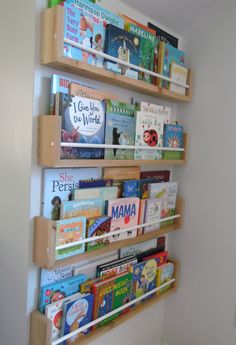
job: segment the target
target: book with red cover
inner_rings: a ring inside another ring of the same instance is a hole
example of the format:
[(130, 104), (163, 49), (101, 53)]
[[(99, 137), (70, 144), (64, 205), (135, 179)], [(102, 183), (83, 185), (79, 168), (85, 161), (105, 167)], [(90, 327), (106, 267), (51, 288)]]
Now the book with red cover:
[(141, 179), (149, 179), (154, 178), (158, 181), (156, 182), (169, 182), (170, 180), (170, 171), (168, 170), (164, 170), (160, 171), (153, 171), (141, 172)]
[(167, 263), (168, 257), (168, 251), (165, 251), (143, 258), (143, 262), (144, 261), (152, 259), (155, 259), (157, 263), (157, 266), (163, 265), (163, 264)]

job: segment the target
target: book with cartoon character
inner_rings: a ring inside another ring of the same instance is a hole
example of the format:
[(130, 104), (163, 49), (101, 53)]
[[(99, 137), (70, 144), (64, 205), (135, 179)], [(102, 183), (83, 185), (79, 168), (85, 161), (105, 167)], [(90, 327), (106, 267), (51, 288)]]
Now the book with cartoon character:
[[(111, 222), (111, 217), (107, 216), (100, 216), (102, 217), (97, 217), (91, 218), (87, 220), (87, 238), (90, 238), (96, 236), (100, 236), (110, 232)], [(102, 239), (87, 243), (86, 248), (88, 252), (105, 246), (110, 243), (110, 238), (108, 237), (106, 238), (102, 238)]]
[[(135, 106), (130, 104), (111, 100), (107, 100), (106, 105), (106, 119), (105, 140), (105, 144), (120, 145), (134, 145), (135, 121)], [(105, 149), (105, 159), (127, 159), (132, 160), (134, 157), (134, 150), (120, 149)]]

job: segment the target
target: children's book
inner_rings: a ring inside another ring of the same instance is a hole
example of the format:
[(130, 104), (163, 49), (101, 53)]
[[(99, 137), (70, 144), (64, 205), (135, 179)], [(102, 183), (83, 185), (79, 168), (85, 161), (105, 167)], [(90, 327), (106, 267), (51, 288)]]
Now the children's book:
[(158, 160), (162, 158), (162, 151), (158, 150), (159, 148), (163, 146), (163, 139), (164, 121), (162, 116), (151, 114), (145, 113), (138, 111), (136, 114), (136, 127), (135, 146), (140, 146), (156, 148), (157, 150), (146, 150), (148, 149), (143, 150), (135, 149), (134, 155), (134, 159), (141, 160)]
[(148, 178), (144, 179), (140, 179), (139, 182), (139, 193), (138, 197), (141, 199), (147, 199), (149, 196), (148, 187), (149, 183), (155, 183), (156, 181), (156, 179), (154, 178)]
[(155, 224), (146, 226), (144, 228), (144, 233), (150, 232), (156, 230), (160, 228), (160, 223), (159, 223), (161, 216), (161, 212), (162, 208), (161, 207), (162, 205), (160, 200), (158, 199), (147, 199), (146, 201), (145, 214), (144, 219), (145, 217), (145, 223), (157, 222)]
[(123, 14), (118, 14), (124, 19), (125, 23), (125, 25), (129, 24), (130, 23), (134, 24), (140, 28), (141, 28), (145, 31), (146, 31), (153, 35), (156, 35), (156, 31), (141, 23), (128, 16)]
[[(109, 23), (106, 27), (106, 39), (104, 52), (109, 55), (113, 57), (117, 58), (127, 63), (130, 63), (139, 66), (140, 62), (140, 37), (139, 37), (128, 32)], [(105, 68), (114, 72), (136, 79), (138, 79), (138, 72), (123, 65), (111, 61), (105, 60), (104, 64)]]
[(170, 124), (171, 118), (171, 108), (169, 107), (150, 103), (142, 101), (141, 102), (137, 104), (138, 110), (141, 112), (154, 114), (153, 115), (163, 116), (164, 124)]
[[(161, 74), (167, 77), (170, 77), (170, 73), (171, 65), (174, 61), (177, 65), (184, 66), (185, 58), (185, 53), (182, 51), (164, 42), (160, 42), (159, 49), (159, 57), (160, 57), (159, 61), (160, 61), (158, 70), (160, 74)], [(160, 79), (159, 86), (165, 88), (169, 89), (169, 82), (164, 80)]]
[(62, 202), (61, 209), (61, 213), (60, 215), (61, 219), (64, 219), (83, 216), (87, 218), (96, 217), (101, 216), (102, 204), (102, 200), (100, 199), (96, 199), (92, 200), (79, 201), (75, 200), (71, 201), (66, 201)]
[[(111, 216), (112, 220), (111, 221), (111, 232), (114, 232), (128, 228), (135, 227), (138, 223), (139, 212), (139, 208), (140, 198), (123, 198), (107, 201), (107, 215)], [(110, 242), (113, 242), (129, 238), (136, 237), (137, 233), (137, 229), (120, 234), (114, 235), (110, 237)]]
[[(96, 236), (100, 236), (110, 232), (111, 224), (111, 217), (107, 216), (102, 216), (100, 217), (94, 217), (87, 220), (87, 238), (90, 238)], [(102, 239), (87, 243), (87, 244), (86, 248), (88, 252), (105, 246), (110, 243), (110, 239), (111, 238), (107, 237), (106, 238), (102, 238)]]
[[(57, 221), (55, 224), (56, 236), (56, 247), (77, 242), (85, 238), (86, 232), (86, 217), (78, 217), (76, 218)], [(76, 244), (67, 248), (60, 249), (56, 249), (55, 254), (55, 259), (60, 260), (74, 255), (81, 254), (85, 251), (85, 243), (81, 244)]]
[[(183, 148), (183, 126), (179, 125), (174, 125), (168, 124), (170, 125), (164, 125), (164, 147), (173, 148)], [(173, 160), (182, 158), (182, 152), (178, 151), (164, 151), (163, 154), (163, 159), (168, 159)]]
[[(104, 144), (105, 126), (105, 109), (104, 102), (92, 99), (62, 94), (59, 94), (59, 99), (56, 100), (56, 114), (62, 116), (62, 120), (61, 139), (62, 143), (102, 144)], [(104, 157), (104, 149), (96, 148), (61, 147), (61, 159), (100, 159)]]
[[(100, 52), (104, 52), (106, 25), (110, 23), (123, 29), (124, 25), (123, 19), (110, 11), (102, 7), (87, 0), (67, 0), (64, 4), (65, 9), (64, 28), (64, 37), (81, 44), (85, 47), (94, 49)], [(90, 64), (94, 65), (101, 68), (103, 67), (103, 58), (67, 44), (64, 44), (64, 55), (70, 58)]]
[[(158, 287), (168, 282), (169, 281), (174, 278), (174, 274), (175, 268), (174, 264), (172, 262), (168, 262), (164, 264), (157, 268), (157, 287)], [(171, 285), (168, 286), (158, 291), (158, 295), (165, 291), (171, 287)]]
[(101, 178), (103, 179), (98, 179), (80, 180), (79, 183), (79, 189), (97, 188), (104, 187), (111, 187), (113, 183), (113, 180), (111, 179), (107, 179)]
[[(146, 203), (146, 199), (141, 199), (140, 202), (139, 213), (139, 217), (138, 224), (141, 225), (145, 223), (145, 217)], [(138, 230), (138, 236), (143, 234), (144, 228), (145, 227), (139, 227)]]
[(46, 305), (56, 302), (64, 298), (72, 295), (78, 292), (81, 283), (87, 280), (87, 276), (81, 274), (79, 275), (70, 277), (65, 280), (47, 285), (43, 287), (42, 286), (40, 290), (39, 303), (39, 311), (43, 313), (45, 312), (45, 309)]
[(156, 254), (147, 256), (142, 259), (145, 261), (147, 261), (153, 259), (156, 261), (157, 264), (157, 268), (158, 267), (166, 263), (168, 259), (168, 252), (166, 251), (162, 251), (164, 252), (157, 252)]
[[(61, 337), (78, 329), (84, 326), (92, 321), (92, 317), (94, 298), (93, 294), (84, 294), (86, 295), (79, 294), (81, 295), (76, 297), (68, 301), (63, 303), (63, 314), (61, 324), (61, 330), (60, 335)], [(67, 345), (72, 344), (78, 339), (79, 335), (76, 335), (63, 342), (63, 345)], [(81, 333), (88, 334), (90, 329), (84, 331)]]
[[(171, 64), (170, 71), (170, 78), (175, 81), (178, 82), (185, 84), (187, 83), (188, 69), (176, 64), (177, 63), (172, 62)], [(185, 95), (186, 91), (186, 88), (175, 84), (176, 83), (170, 82), (169, 85), (170, 86), (169, 90), (172, 92), (177, 93), (183, 95)]]
[(69, 85), (69, 94), (72, 96), (76, 96), (85, 98), (89, 98), (98, 100), (102, 101), (106, 99), (109, 99), (118, 100), (118, 96), (114, 94), (107, 92), (103, 92), (98, 90), (92, 89), (88, 87), (83, 86), (77, 83), (71, 82)]
[(117, 198), (118, 191), (118, 187), (114, 186), (111, 187), (107, 187), (89, 188), (82, 188), (74, 190), (73, 197), (74, 200), (82, 200), (101, 199), (102, 201), (102, 211), (101, 209), (102, 214), (104, 214), (105, 208), (105, 201), (108, 200), (112, 200)]
[(54, 270), (41, 269), (40, 276), (40, 288), (50, 284), (64, 280), (72, 276), (73, 275), (74, 265), (70, 265), (66, 266), (60, 267)]
[(167, 43), (176, 48), (178, 48), (178, 38), (174, 36), (153, 24), (149, 22), (148, 23), (148, 27), (153, 30), (156, 34), (156, 36), (159, 40)]
[(140, 184), (139, 180), (128, 180), (123, 182), (123, 196), (124, 198), (133, 197), (139, 197), (139, 192)]
[[(133, 105), (117, 101), (107, 100), (106, 105), (106, 119), (105, 140), (105, 144), (120, 145), (134, 145), (135, 119), (135, 106)], [(132, 160), (134, 156), (134, 151), (126, 149), (119, 149), (105, 149), (105, 159), (128, 159)]]
[(141, 172), (141, 179), (149, 179), (153, 178), (156, 179), (156, 182), (169, 182), (170, 178), (170, 170), (163, 170), (161, 171), (151, 171)]
[[(124, 305), (130, 301), (131, 292), (132, 284), (132, 273), (124, 273), (117, 276), (111, 277), (105, 280), (100, 282), (94, 283), (92, 289), (94, 296), (94, 300), (93, 319), (97, 319), (102, 316)], [(127, 312), (127, 308), (121, 312), (117, 313), (101, 322), (94, 327), (98, 328), (110, 322), (126, 312)]]
[(93, 168), (75, 168), (73, 169), (66, 168), (62, 169), (43, 169), (43, 180), (42, 187), (43, 185), (42, 196), (42, 216), (54, 220), (60, 220), (60, 209), (62, 201), (71, 200), (72, 191), (79, 187), (79, 180), (86, 178), (96, 178), (100, 177), (99, 169)]
[(151, 239), (151, 240), (144, 242), (143, 242), (126, 247), (121, 248), (119, 251), (119, 256), (120, 258), (124, 258), (128, 256), (133, 255), (134, 256), (138, 254), (146, 251), (150, 249), (156, 248), (157, 244), (157, 239)]
[(98, 265), (97, 268), (97, 275), (98, 277), (105, 276), (112, 276), (117, 275), (124, 272), (128, 271), (129, 267), (130, 267), (137, 263), (137, 258), (133, 256), (130, 256), (125, 258), (112, 261), (102, 265)]

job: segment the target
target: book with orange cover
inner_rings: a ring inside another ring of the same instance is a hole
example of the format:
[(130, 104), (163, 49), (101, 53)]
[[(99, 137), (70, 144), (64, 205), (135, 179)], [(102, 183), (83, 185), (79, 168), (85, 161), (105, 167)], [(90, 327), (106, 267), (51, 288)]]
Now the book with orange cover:
[(106, 99), (118, 100), (118, 96), (108, 92), (105, 92), (93, 89), (80, 85), (81, 84), (71, 82), (69, 85), (69, 94), (72, 96), (77, 96), (81, 97), (94, 99), (102, 101)]
[(138, 26), (144, 30), (147, 31), (153, 35), (156, 36), (156, 31), (141, 23), (123, 14), (118, 14), (124, 19), (125, 23), (132, 23)]

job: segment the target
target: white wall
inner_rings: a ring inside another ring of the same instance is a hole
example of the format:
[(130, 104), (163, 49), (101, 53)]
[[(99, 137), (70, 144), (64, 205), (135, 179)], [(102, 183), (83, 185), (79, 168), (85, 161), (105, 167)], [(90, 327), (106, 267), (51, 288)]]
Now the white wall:
[(194, 73), (194, 81), (193, 100), (189, 106), (182, 106), (178, 111), (183, 114), (183, 121), (190, 135), (190, 145), (187, 165), (182, 170), (179, 178), (186, 201), (186, 207), (184, 229), (172, 236), (170, 241), (181, 264), (180, 286), (178, 292), (165, 302), (164, 337), (170, 345), (236, 345), (236, 330), (233, 326), (236, 301), (236, 269), (235, 194), (236, 190), (235, 173), (236, 168), (235, 151), (235, 131), (236, 127), (235, 104), (236, 46), (235, 48), (236, 36), (235, 24), (236, 16), (236, 0), (228, 0), (218, 4), (202, 17), (187, 34), (185, 38), (187, 56)]

